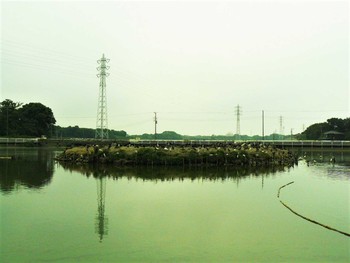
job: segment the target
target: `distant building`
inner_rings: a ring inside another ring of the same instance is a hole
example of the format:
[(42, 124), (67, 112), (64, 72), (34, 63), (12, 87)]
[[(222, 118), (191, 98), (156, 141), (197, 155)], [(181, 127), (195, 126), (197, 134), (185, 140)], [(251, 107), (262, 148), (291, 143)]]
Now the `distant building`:
[(322, 139), (325, 140), (344, 140), (345, 135), (343, 134), (345, 133), (335, 131), (331, 130), (333, 131), (330, 131), (323, 133)]

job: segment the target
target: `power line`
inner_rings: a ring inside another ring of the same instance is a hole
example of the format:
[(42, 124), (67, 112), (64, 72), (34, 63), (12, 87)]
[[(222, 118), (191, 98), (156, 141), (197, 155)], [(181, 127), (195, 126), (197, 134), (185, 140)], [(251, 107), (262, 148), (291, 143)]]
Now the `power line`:
[(22, 51), (35, 52), (40, 52), (40, 54), (47, 53), (46, 55), (50, 54), (59, 55), (60, 57), (65, 56), (76, 61), (80, 60), (81, 61), (90, 62), (91, 58), (84, 57), (80, 56), (78, 56), (75, 54), (69, 54), (57, 50), (49, 49), (45, 47), (34, 46), (34, 45), (23, 44), (23, 42), (13, 41), (15, 40), (9, 40), (2, 38), (0, 39), (1, 43), (2, 48), (8, 46), (12, 46), (12, 48), (18, 49)]
[(44, 65), (40, 65), (22, 62), (17, 62), (2, 60), (1, 62), (5, 64), (22, 67), (24, 67), (37, 70), (43, 70), (52, 72), (52, 69), (55, 69), (54, 73), (59, 73), (70, 74), (75, 76), (80, 75), (86, 77), (84, 78), (92, 77), (92, 76), (85, 72), (83, 72), (68, 70), (55, 67), (51, 67), (51, 69), (48, 67)]
[(5, 58), (16, 59), (30, 59), (31, 61), (35, 60), (39, 62), (43, 62), (54, 63), (59, 64), (63, 66), (67, 61), (71, 61), (70, 63), (88, 68), (88, 62), (86, 62), (72, 61), (72, 57), (67, 58), (61, 57), (51, 57), (41, 53), (40, 54), (34, 53), (25, 53), (24, 54), (22, 50), (19, 51), (15, 50), (7, 50), (6, 48), (2, 48), (1, 53)]

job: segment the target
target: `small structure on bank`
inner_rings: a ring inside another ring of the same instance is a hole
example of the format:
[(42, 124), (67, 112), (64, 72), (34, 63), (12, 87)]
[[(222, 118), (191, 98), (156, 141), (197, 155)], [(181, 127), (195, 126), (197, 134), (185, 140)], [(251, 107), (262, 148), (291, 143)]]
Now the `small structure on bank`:
[(341, 132), (337, 132), (337, 131), (332, 130), (324, 133), (323, 134), (322, 139), (325, 140), (344, 140), (345, 134)]

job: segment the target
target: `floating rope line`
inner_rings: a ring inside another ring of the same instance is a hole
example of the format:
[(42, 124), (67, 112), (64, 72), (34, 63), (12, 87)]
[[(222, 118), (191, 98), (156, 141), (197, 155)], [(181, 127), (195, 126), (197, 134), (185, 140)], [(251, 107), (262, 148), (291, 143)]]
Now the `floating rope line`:
[[(287, 205), (281, 200), (280, 199), (281, 204), (289, 210), (294, 214), (302, 218), (303, 219), (315, 224), (323, 227), (329, 230), (331, 230), (337, 232), (346, 236), (350, 237), (350, 234), (336, 229), (332, 227), (328, 226), (316, 221), (306, 217), (298, 213), (291, 208)], [(280, 190), (285, 187), (295, 182), (293, 181), (280, 187), (278, 191), (277, 197), (279, 198), (280, 194)]]
[(278, 189), (278, 193), (277, 196), (279, 199), (280, 194), (280, 190), (285, 187), (295, 182), (293, 181), (291, 182), (289, 182), (289, 183), (282, 186)]

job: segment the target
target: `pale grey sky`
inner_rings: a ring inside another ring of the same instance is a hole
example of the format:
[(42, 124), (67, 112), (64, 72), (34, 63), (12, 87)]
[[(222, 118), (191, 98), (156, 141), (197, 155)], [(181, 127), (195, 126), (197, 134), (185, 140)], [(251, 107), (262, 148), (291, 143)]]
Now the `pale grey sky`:
[(349, 94), (349, 1), (286, 0), (272, 1), (245, 1), (39, 1), (1, 1), (1, 100), (8, 99), (24, 103), (40, 102), (52, 109), (59, 126), (78, 125), (82, 127), (96, 128), (97, 102), (100, 81), (96, 76), (97, 61), (104, 53), (110, 60), (110, 75), (107, 79), (108, 126), (112, 129), (125, 130), (130, 134), (153, 133), (153, 112), (158, 112), (158, 131), (172, 130), (182, 134), (201, 135), (236, 133), (235, 105), (241, 105), (241, 134), (261, 134), (261, 111), (265, 110), (265, 134), (280, 131), (279, 116), (283, 116), (284, 134), (297, 133), (312, 123), (322, 122), (331, 117), (350, 117)]

